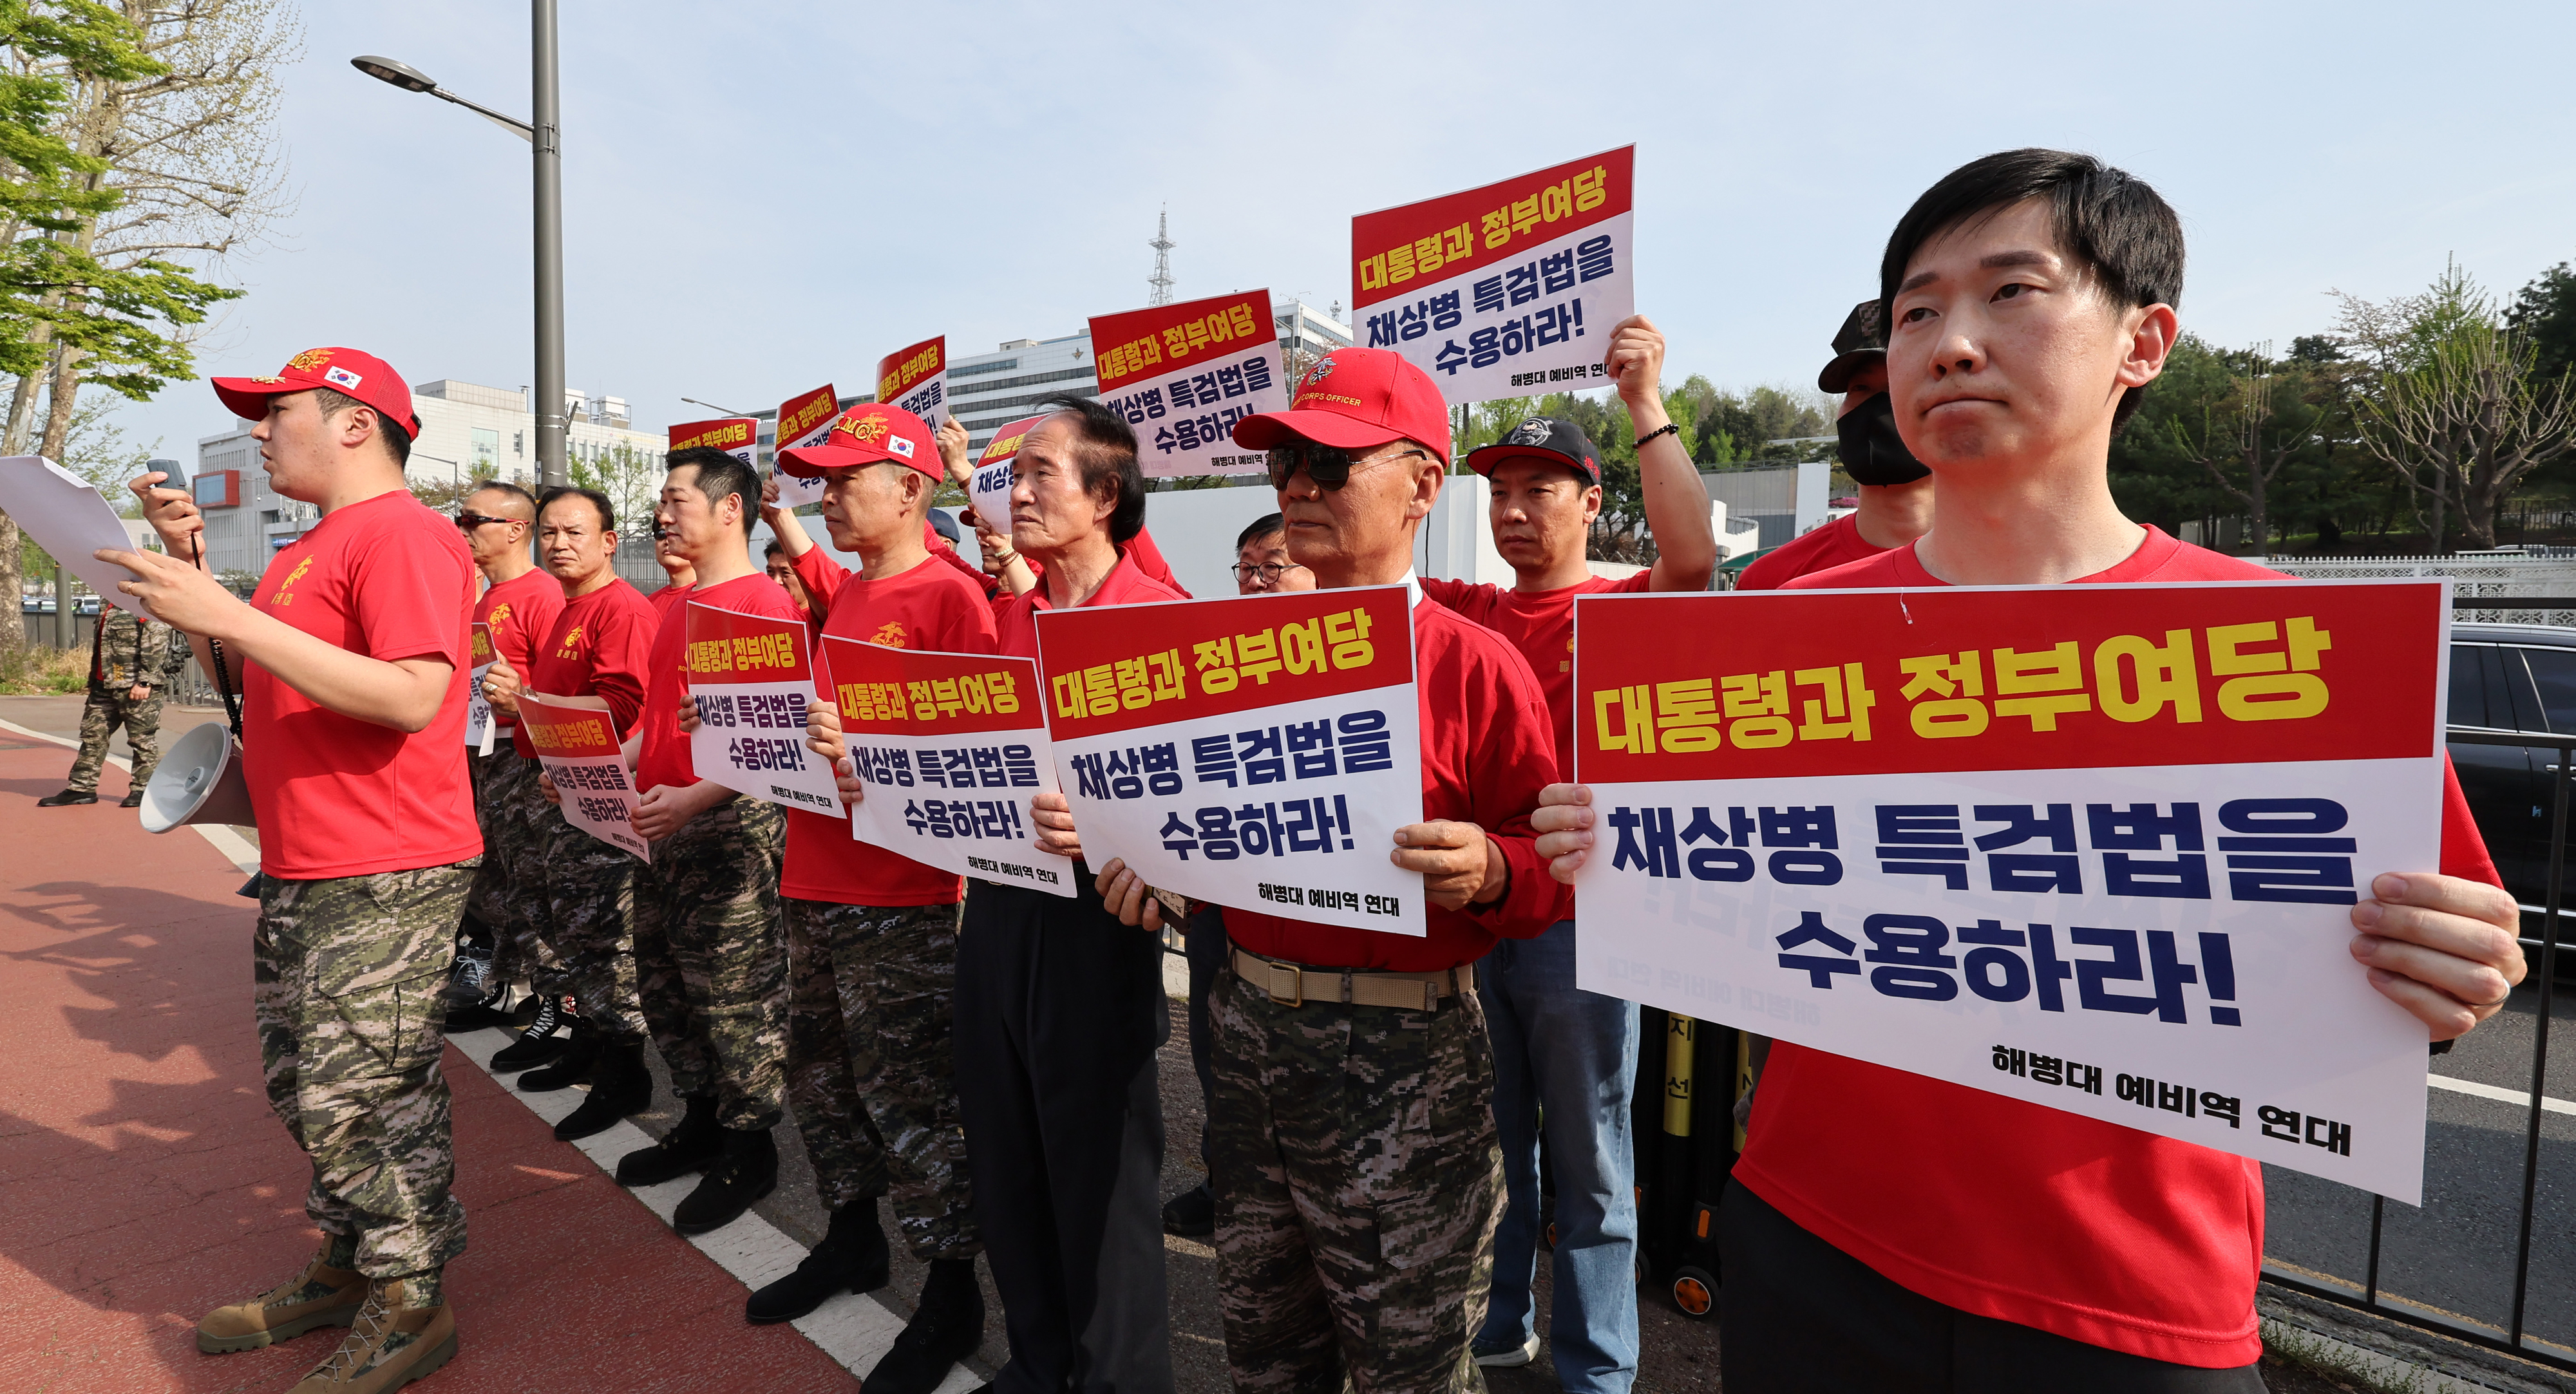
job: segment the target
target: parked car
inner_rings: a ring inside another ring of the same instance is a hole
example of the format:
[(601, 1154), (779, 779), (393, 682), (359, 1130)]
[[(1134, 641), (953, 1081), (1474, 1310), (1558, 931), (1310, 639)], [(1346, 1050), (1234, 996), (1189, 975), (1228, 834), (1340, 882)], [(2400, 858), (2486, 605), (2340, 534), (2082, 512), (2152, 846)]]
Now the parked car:
[[(2576, 737), (2576, 628), (2515, 624), (2456, 624), (2453, 629), (2447, 722), (2455, 730)], [(2447, 746), (2464, 793), (2506, 887), (2524, 908), (2525, 948), (2537, 951), (2549, 866), (2552, 790), (2560, 755), (2555, 747), (2472, 744), (2452, 740)], [(2563, 918), (2559, 938), (2563, 973), (2576, 955), (2576, 927)], [(2576, 860), (2563, 876), (2562, 906), (2576, 907)]]

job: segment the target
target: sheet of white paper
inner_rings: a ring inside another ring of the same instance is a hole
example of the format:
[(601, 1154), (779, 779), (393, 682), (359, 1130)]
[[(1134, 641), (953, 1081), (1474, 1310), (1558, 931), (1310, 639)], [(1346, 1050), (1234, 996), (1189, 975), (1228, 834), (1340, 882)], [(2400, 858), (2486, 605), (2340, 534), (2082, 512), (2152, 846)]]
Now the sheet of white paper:
[(101, 549), (131, 549), (133, 544), (114, 508), (90, 485), (41, 456), (0, 457), (0, 506), (53, 557), (100, 596), (139, 617), (147, 614), (139, 602), (115, 589), (120, 583), (136, 578), (130, 571), (94, 560), (94, 552)]

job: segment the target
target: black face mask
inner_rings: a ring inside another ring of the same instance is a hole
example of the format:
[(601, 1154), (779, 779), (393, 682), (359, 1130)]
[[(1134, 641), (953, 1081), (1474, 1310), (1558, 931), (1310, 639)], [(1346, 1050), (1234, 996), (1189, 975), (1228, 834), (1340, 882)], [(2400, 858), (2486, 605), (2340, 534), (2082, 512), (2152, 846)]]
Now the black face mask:
[(1837, 456), (1853, 480), (1859, 485), (1880, 486), (1903, 484), (1924, 478), (1931, 472), (1913, 457), (1897, 432), (1890, 395), (1881, 391), (1839, 418)]

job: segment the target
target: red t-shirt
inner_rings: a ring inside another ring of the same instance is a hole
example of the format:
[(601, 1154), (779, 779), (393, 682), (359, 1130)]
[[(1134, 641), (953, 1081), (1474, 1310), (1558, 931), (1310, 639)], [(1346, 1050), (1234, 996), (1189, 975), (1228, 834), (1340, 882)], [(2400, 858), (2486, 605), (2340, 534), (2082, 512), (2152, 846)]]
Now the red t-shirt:
[[(1124, 552), (1096, 592), (1078, 608), (1111, 606), (1190, 599), (1185, 592), (1143, 574), (1130, 552)], [(1031, 659), (1038, 657), (1034, 614), (1051, 608), (1044, 582), (1001, 605), (996, 616), (996, 652)]]
[[(1195, 598), (1178, 581), (1148, 530), (1140, 528), (1139, 533), (1119, 550), (1132, 562), (1139, 573), (1174, 592), (1170, 598), (1183, 599)], [(1009, 595), (998, 578), (986, 576), (987, 590), (997, 612), (1007, 608), (1016, 598)], [(1033, 576), (1043, 585), (1044, 567), (1032, 559), (1026, 562)]]
[(242, 765), (259, 827), (263, 872), (285, 880), (328, 879), (441, 866), (473, 857), (482, 850), (463, 747), (470, 627), (480, 577), (452, 520), (399, 490), (333, 510), (299, 541), (276, 553), (251, 601), (262, 612), (342, 649), (385, 662), (434, 657), (454, 665), (446, 696), (429, 727), (411, 734), (328, 711), (254, 663), (245, 664)]
[[(660, 615), (646, 597), (621, 578), (566, 603), (538, 649), (524, 686), (542, 694), (563, 697), (594, 696), (605, 700), (620, 741), (632, 730), (643, 706), (649, 660), (658, 632)], [(514, 737), (521, 755), (533, 759), (536, 754), (524, 731)]]
[[(1904, 1287), (1949, 1306), (2153, 1359), (2210, 1369), (2250, 1365), (2262, 1352), (2253, 1300), (2262, 1257), (2263, 1189), (2257, 1161), (1947, 1082), (1784, 1043), (1774, 1048), (1755, 1100), (1747, 1150), (1733, 1174), (1793, 1221)], [(2128, 561), (2073, 584), (2283, 579), (2278, 572), (2186, 545), (2152, 528)], [(1907, 547), (1790, 582), (1784, 589), (1940, 587)], [(2495, 871), (2446, 763), (2441, 872), (2494, 883)]]
[[(894, 648), (982, 654), (994, 653), (995, 633), (991, 609), (974, 581), (933, 555), (897, 576), (873, 582), (849, 572), (817, 547), (792, 560), (797, 573), (825, 620), (824, 633)], [(853, 838), (847, 819), (789, 807), (781, 895), (805, 900), (879, 907), (952, 904), (963, 896), (963, 878)], [(828, 672), (816, 665), (819, 701), (835, 701)]]
[(1509, 890), (1490, 905), (1455, 912), (1426, 904), (1426, 936), (1420, 938), (1301, 921), (1227, 906), (1223, 914), (1234, 943), (1256, 954), (1312, 966), (1409, 972), (1432, 971), (1474, 962), (1500, 938), (1535, 938), (1561, 917), (1562, 890), (1535, 849), (1530, 819), (1541, 791), (1552, 779), (1554, 757), (1546, 699), (1527, 662), (1500, 636), (1427, 599), (1413, 610), (1424, 819), (1474, 821), (1500, 845), (1509, 870)]
[(1858, 533), (1858, 514), (1847, 514), (1770, 551), (1746, 567), (1736, 580), (1735, 591), (1781, 589), (1795, 578), (1867, 559), (1886, 550), (1867, 541)]
[(650, 656), (636, 781), (639, 794), (664, 785), (684, 788), (700, 781), (694, 768), (689, 739), (678, 728), (678, 707), (687, 689), (684, 664), (687, 604), (702, 603), (739, 613), (807, 624), (807, 617), (766, 573), (756, 572), (712, 586), (694, 586), (665, 604)]
[(693, 585), (667, 584), (645, 596), (657, 617), (667, 614), (670, 608), (694, 588)]
[(1541, 592), (1528, 592), (1491, 585), (1425, 578), (1418, 581), (1426, 597), (1503, 636), (1519, 651), (1540, 683), (1553, 725), (1557, 778), (1569, 781), (1574, 777), (1572, 652), (1575, 597), (1586, 594), (1641, 593), (1651, 590), (1651, 567), (1623, 579), (1592, 577), (1572, 586)]
[[(512, 580), (485, 589), (475, 605), (472, 621), (489, 626), (496, 654), (525, 682), (531, 670), (533, 653), (548, 634), (565, 603), (560, 583), (541, 568), (533, 568)], [(515, 727), (506, 714), (495, 711), (498, 735), (515, 737)]]

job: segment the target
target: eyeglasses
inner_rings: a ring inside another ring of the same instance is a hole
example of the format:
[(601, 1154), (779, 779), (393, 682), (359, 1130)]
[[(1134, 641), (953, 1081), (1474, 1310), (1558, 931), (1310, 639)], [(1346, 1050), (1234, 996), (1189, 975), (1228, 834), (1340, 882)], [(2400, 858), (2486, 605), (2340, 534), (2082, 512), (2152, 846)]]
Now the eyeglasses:
[[(1289, 438), (1276, 443), (1267, 453), (1269, 479), (1273, 489), (1284, 489), (1292, 478), (1303, 469), (1321, 490), (1337, 491), (1347, 485), (1354, 465), (1360, 463), (1360, 457), (1351, 450), (1323, 445), (1300, 438)], [(1431, 459), (1428, 451), (1417, 447), (1369, 461), (1375, 463), (1417, 455)]]
[(460, 512), (456, 517), (456, 522), (461, 531), (469, 532), (482, 525), (490, 523), (504, 523), (518, 520), (469, 512)]
[(1257, 575), (1266, 582), (1275, 583), (1289, 570), (1299, 569), (1300, 563), (1265, 563), (1261, 564), (1238, 564), (1231, 569), (1240, 583), (1248, 583)]

